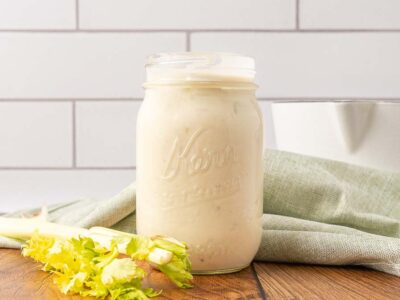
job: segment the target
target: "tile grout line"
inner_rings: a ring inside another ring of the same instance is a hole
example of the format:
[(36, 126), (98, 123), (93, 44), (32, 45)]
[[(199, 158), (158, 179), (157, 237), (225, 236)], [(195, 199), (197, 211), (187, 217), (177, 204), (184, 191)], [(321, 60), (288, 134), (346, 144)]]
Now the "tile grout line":
[[(110, 97), (108, 98), (3, 98), (5, 99), (0, 98), (0, 103), (25, 103), (46, 102), (58, 103), (69, 102), (73, 102), (77, 103), (84, 102), (104, 102), (108, 103), (113, 102), (140, 102), (144, 100), (141, 98), (114, 98)], [(261, 101), (323, 101), (360, 100), (393, 101), (400, 101), (400, 97), (370, 97), (348, 96), (321, 96), (317, 97), (313, 96), (307, 97), (302, 96), (294, 97), (270, 97), (260, 96), (256, 98)]]
[(191, 33), (192, 32), (188, 31), (186, 33), (186, 41), (185, 41), (186, 43), (185, 48), (186, 46), (186, 51), (191, 51)]
[(0, 103), (5, 102), (5, 103), (10, 102), (64, 102), (74, 102), (72, 101), (79, 102), (120, 102), (141, 101), (144, 99), (142, 98), (115, 98), (111, 97), (107, 98), (57, 98), (3, 98), (3, 100), (0, 96)]
[(78, 167), (74, 168), (70, 167), (49, 167), (51, 166), (43, 167), (1, 167), (0, 165), (0, 172), (3, 171), (125, 171), (136, 170), (136, 166), (118, 167)]
[(386, 98), (388, 97), (329, 97), (323, 96), (325, 97), (257, 97), (258, 102), (259, 101), (265, 101), (288, 102), (329, 102), (335, 102), (356, 101), (366, 101), (389, 102), (399, 102), (400, 98), (398, 97)]
[(296, 0), (295, 5), (295, 26), (296, 30), (300, 30), (300, 0)]
[(75, 0), (75, 14), (76, 30), (79, 30), (80, 28), (80, 17), (79, 4), (80, 6), (79, 0)]
[[(40, 102), (59, 103), (72, 102), (76, 103), (85, 102), (104, 102), (108, 103), (125, 102), (141, 102), (144, 100), (141, 98), (76, 98), (60, 99), (54, 98), (19, 98), (11, 99), (13, 98), (1, 99), (0, 97), (0, 103), (31, 103)], [(343, 101), (347, 100), (352, 101), (365, 101), (369, 100), (376, 101), (396, 101), (394, 102), (400, 101), (400, 97), (357, 97), (351, 96), (347, 97), (339, 96), (341, 97), (331, 96), (309, 97), (300, 96), (298, 97), (289, 96), (291, 97), (267, 97), (259, 96), (256, 100), (263, 101), (310, 101), (308, 102), (317, 101)]]
[(328, 28), (300, 29), (302, 28), (296, 29), (265, 29), (253, 28), (245, 29), (241, 28), (221, 29), (217, 28), (205, 29), (78, 29), (80, 30), (74, 29), (11, 29), (4, 28), (0, 29), (0, 33), (29, 33), (33, 34), (48, 33), (58, 33), (74, 34), (78, 33), (97, 34), (104, 34), (111, 33), (109, 34), (138, 33), (184, 33), (188, 32), (195, 33), (400, 33), (400, 28), (389, 28), (385, 29), (369, 28), (350, 28), (344, 29), (336, 28), (326, 29)]
[(77, 164), (77, 153), (76, 134), (76, 102), (74, 101), (72, 101), (72, 167), (75, 168), (76, 168)]

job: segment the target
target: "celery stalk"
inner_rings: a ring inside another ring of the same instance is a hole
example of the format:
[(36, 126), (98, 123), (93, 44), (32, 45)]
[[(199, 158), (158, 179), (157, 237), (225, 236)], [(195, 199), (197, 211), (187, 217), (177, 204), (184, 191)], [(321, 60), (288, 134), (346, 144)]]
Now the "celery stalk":
[(77, 237), (81, 235), (87, 235), (88, 231), (87, 229), (80, 228), (58, 224), (49, 222), (34, 218), (10, 218), (0, 217), (0, 235), (8, 237), (22, 240), (26, 240), (33, 236), (34, 233), (36, 232), (45, 237), (53, 237), (65, 239), (68, 238)]
[[(191, 287), (190, 281), (193, 277), (190, 273), (191, 265), (188, 257), (186, 245), (172, 238), (160, 236), (146, 237), (101, 227), (93, 227), (89, 229), (80, 228), (48, 222), (42, 216), (28, 219), (10, 218), (0, 217), (0, 235), (25, 241), (23, 254), (44, 263), (44, 270), (56, 273), (56, 282), (64, 293), (78, 293), (84, 296), (91, 296), (104, 297), (110, 294), (112, 299), (146, 299), (160, 294), (151, 289), (145, 289), (141, 288), (141, 282), (145, 275), (145, 271), (135, 264), (135, 260), (145, 261), (160, 270), (178, 286), (184, 288)], [(131, 259), (125, 259), (117, 258), (119, 254), (129, 255)]]

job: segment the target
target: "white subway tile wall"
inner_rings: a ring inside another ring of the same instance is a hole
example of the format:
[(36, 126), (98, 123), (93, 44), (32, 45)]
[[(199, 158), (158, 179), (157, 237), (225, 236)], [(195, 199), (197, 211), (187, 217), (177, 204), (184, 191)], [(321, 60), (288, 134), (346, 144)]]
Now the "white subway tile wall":
[(136, 162), (135, 158), (136, 154), (135, 143), (137, 114), (142, 101), (105, 101), (103, 102), (80, 102), (76, 103), (76, 166), (81, 167), (134, 167)]
[(143, 97), (144, 65), (146, 56), (155, 52), (176, 51), (230, 51), (255, 56), (257, 65), (258, 98), (264, 117), (265, 147), (274, 147), (275, 143), (270, 105), (270, 101), (349, 99), (389, 99), (395, 101), (400, 99), (400, 7), (399, 0), (242, 0), (196, 1), (174, 0), (169, 1), (139, 0), (0, 0), (0, 212), (88, 197), (100, 199), (111, 196), (135, 179), (135, 125), (137, 113)]
[(246, 0), (220, 0), (216, 1), (210, 0), (197, 1), (177, 0), (160, 1), (154, 0), (141, 1), (123, 0), (80, 0), (80, 14), (81, 18), (80, 25), (82, 29), (178, 29), (183, 30), (196, 29), (295, 29), (295, 0), (254, 0), (250, 2)]
[(142, 97), (143, 93), (141, 86), (145, 78), (143, 68), (147, 54), (159, 51), (183, 51), (185, 47), (185, 36), (181, 33), (71, 33), (0, 33), (0, 77), (2, 81), (0, 85), (0, 97), (15, 98), (116, 98)]
[(300, 19), (300, 28), (315, 29), (373, 29), (377, 30), (382, 29), (400, 29), (400, 1), (396, 0), (301, 0)]
[(0, 0), (0, 29), (12, 29), (16, 30), (23, 29), (31, 30), (40, 29), (76, 29), (76, 0), (9, 0)]
[(112, 196), (135, 180), (135, 170), (114, 170), (110, 169), (104, 170), (72, 170), (57, 169), (55, 170), (0, 170), (0, 182), (1, 208), (3, 212), (12, 211), (32, 207), (39, 207), (52, 204), (88, 198), (101, 200)]
[(260, 86), (258, 93), (259, 97), (315, 97), (395, 97), (400, 95), (400, 33), (310, 33), (256, 33), (192, 33), (192, 50), (201, 51), (223, 51), (243, 53), (255, 57), (258, 71), (257, 79)]
[(73, 136), (72, 123), (72, 107), (71, 103), (41, 102), (36, 103), (30, 102), (0, 102), (0, 167), (10, 168), (15, 167), (21, 168), (26, 167), (72, 167)]

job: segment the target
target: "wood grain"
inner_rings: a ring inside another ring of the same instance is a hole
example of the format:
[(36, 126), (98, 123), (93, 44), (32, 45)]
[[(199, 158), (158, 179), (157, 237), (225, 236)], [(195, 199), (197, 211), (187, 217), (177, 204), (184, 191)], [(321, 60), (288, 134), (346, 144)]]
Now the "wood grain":
[[(339, 267), (309, 266), (292, 264), (256, 263), (253, 266), (235, 274), (212, 276), (195, 276), (193, 289), (182, 290), (175, 287), (160, 272), (154, 271), (150, 273), (146, 284), (159, 289), (163, 289), (163, 294), (156, 299), (167, 299), (171, 300), (184, 299), (210, 300), (229, 299), (332, 299), (338, 300), (347, 299), (400, 299), (400, 278), (379, 272), (355, 267)], [(5, 249), (0, 249), (0, 299), (52, 300), (63, 299), (78, 300), (83, 298), (78, 296), (62, 295), (52, 281), (52, 276), (47, 273), (40, 271), (40, 265), (27, 258), (21, 257), (19, 250)]]
[(214, 300), (221, 299), (263, 299), (262, 295), (259, 290), (257, 283), (257, 280), (250, 267), (235, 274), (217, 275), (203, 275), (195, 276), (194, 281), (194, 288), (190, 289), (177, 289), (175, 286), (171, 285), (164, 275), (159, 272), (153, 272), (150, 277), (149, 285), (158, 289), (163, 289), (163, 293), (158, 299), (167, 299), (171, 300), (182, 299), (191, 299), (206, 300), (210, 299)]
[(60, 293), (57, 288), (53, 283), (50, 274), (40, 271), (40, 265), (35, 263), (29, 259), (21, 257), (19, 250), (4, 249), (0, 249), (0, 299), (41, 299), (46, 300), (69, 299), (74, 300), (83, 299), (82, 297), (74, 296), (66, 296)]
[[(258, 287), (258, 280), (250, 267), (238, 273), (220, 276), (194, 276), (194, 289), (179, 289), (170, 283), (161, 272), (153, 271), (150, 275), (146, 284), (158, 289), (163, 289), (163, 294), (155, 299), (196, 299), (200, 300), (207, 299), (213, 300), (222, 299), (263, 299), (262, 295)], [(52, 276), (47, 273), (40, 271), (40, 265), (27, 258), (21, 257), (20, 251), (9, 249), (0, 249), (0, 299), (38, 299), (42, 300), (71, 299), (76, 300), (85, 298), (77, 296), (67, 296), (60, 293), (52, 281)]]
[(348, 299), (400, 299), (400, 278), (395, 276), (363, 268), (353, 267), (339, 267), (317, 266), (290, 264), (260, 263), (255, 263), (255, 268), (264, 289), (269, 299), (333, 299), (337, 300)]

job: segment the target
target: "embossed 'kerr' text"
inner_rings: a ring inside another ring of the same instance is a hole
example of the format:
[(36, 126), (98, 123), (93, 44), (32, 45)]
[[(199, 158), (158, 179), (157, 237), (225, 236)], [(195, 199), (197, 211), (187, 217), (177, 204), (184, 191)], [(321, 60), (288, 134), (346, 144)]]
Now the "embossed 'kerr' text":
[(171, 149), (168, 155), (167, 161), (163, 170), (161, 178), (164, 179), (172, 179), (183, 172), (185, 176), (192, 176), (198, 174), (204, 173), (212, 169), (221, 168), (237, 161), (238, 159), (233, 146), (227, 145), (219, 149), (212, 149), (213, 145), (204, 145), (204, 147), (198, 147), (197, 143), (198, 143), (200, 137), (211, 131), (210, 129), (198, 129), (190, 136), (186, 143), (178, 136), (174, 140), (172, 144)]

